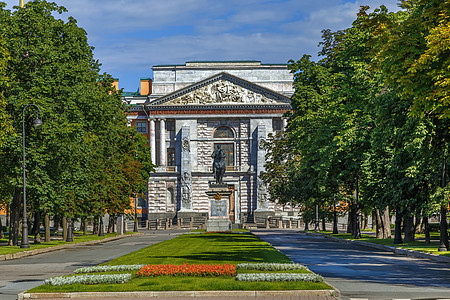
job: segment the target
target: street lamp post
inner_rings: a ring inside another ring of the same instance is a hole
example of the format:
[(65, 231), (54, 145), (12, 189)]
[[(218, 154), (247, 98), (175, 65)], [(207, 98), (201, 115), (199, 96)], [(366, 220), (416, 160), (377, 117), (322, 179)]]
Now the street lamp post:
[(102, 199), (102, 195), (100, 194), (101, 211), (100, 216), (99, 225), (99, 229), (98, 236), (104, 236), (103, 225), (103, 208)]
[(71, 216), (71, 203), (69, 200), (69, 213), (67, 223), (67, 235), (66, 242), (73, 242), (73, 226)]
[(134, 211), (135, 215), (134, 218), (135, 216), (134, 225), (134, 232), (138, 232), (137, 219), (137, 195), (135, 192), (134, 205)]
[(38, 112), (38, 116), (33, 122), (35, 127), (38, 127), (42, 125), (42, 121), (39, 118), (41, 112), (39, 107), (34, 104), (29, 104), (24, 107), (23, 112), (23, 169), (23, 218), (22, 235), (21, 248), (30, 248), (28, 237), (27, 211), (26, 210), (26, 163), (25, 140), (26, 135), (25, 131), (25, 114), (26, 108), (33, 105)]
[(334, 194), (333, 207), (333, 234), (337, 234), (339, 233), (338, 230), (337, 220), (336, 203), (336, 193)]

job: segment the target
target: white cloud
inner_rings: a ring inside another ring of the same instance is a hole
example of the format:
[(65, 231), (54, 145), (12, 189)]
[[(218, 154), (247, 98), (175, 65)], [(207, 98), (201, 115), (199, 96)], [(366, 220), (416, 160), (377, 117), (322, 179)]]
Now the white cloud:
[[(95, 57), (103, 64), (102, 70), (120, 78), (120, 86), (133, 92), (139, 84), (139, 77), (147, 77), (151, 75), (151, 66), (159, 64), (181, 64), (190, 60), (260, 60), (264, 63), (285, 63), (290, 59), (298, 59), (305, 53), (315, 56), (319, 50), (317, 46), (321, 39), (321, 30), (329, 28), (333, 31), (350, 27), (361, 5), (368, 5), (374, 8), (384, 4), (391, 10), (397, 10), (397, 0), (225, 0), (219, 1), (197, 0), (143, 0), (135, 1), (127, 0), (52, 0), (58, 4), (66, 7), (70, 12), (64, 16), (73, 16), (88, 33), (89, 43), (95, 47)], [(8, 8), (18, 4), (19, 0), (7, 0)]]

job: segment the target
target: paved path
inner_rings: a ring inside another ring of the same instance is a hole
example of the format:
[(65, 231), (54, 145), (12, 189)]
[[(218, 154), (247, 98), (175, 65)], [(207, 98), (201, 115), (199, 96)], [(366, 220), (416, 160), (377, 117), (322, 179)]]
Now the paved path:
[(42, 284), (45, 279), (56, 276), (69, 274), (79, 267), (96, 265), (156, 243), (173, 238), (187, 231), (177, 230), (172, 230), (168, 231), (143, 231), (145, 235), (140, 235), (95, 245), (85, 246), (79, 246), (62, 250), (19, 259), (0, 262), (0, 300), (12, 299), (16, 299), (17, 294)]
[(298, 233), (298, 230), (252, 230), (253, 233), (269, 243), (292, 259), (295, 263), (301, 263), (307, 266), (313, 271), (325, 277), (326, 281), (341, 291), (341, 299), (450, 299), (450, 263), (435, 262), (427, 259), (419, 259), (396, 255), (391, 252), (384, 251), (354, 244), (338, 242), (320, 237), (309, 236)]

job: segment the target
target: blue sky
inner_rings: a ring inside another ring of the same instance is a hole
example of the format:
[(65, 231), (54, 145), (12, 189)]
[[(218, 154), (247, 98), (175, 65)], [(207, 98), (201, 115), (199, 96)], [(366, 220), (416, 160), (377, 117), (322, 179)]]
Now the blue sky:
[[(94, 55), (102, 64), (102, 70), (119, 79), (119, 87), (127, 91), (136, 91), (139, 86), (139, 78), (152, 77), (151, 66), (163, 64), (183, 64), (187, 61), (236, 60), (258, 60), (264, 63), (287, 63), (289, 59), (297, 60), (304, 54), (310, 54), (315, 58), (319, 49), (317, 45), (321, 40), (321, 30), (325, 29), (338, 30), (350, 27), (361, 5), (368, 5), (373, 9), (383, 5), (394, 11), (398, 10), (398, 0), (212, 0), (52, 0), (70, 11), (61, 17), (73, 16), (87, 32), (89, 44), (95, 47)], [(6, 2), (9, 9), (18, 4), (19, 0), (0, 0)]]

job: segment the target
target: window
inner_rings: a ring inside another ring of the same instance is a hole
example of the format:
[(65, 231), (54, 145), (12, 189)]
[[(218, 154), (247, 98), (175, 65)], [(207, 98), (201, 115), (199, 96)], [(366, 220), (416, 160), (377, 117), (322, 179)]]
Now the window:
[(281, 118), (274, 118), (272, 122), (273, 127), (273, 131), (281, 131), (282, 129), (282, 122)]
[(147, 121), (138, 121), (140, 122), (136, 122), (135, 124), (138, 132), (146, 134), (147, 132)]
[(173, 187), (169, 187), (166, 191), (166, 203), (169, 204), (175, 204), (175, 195)]
[(225, 155), (225, 160), (226, 166), (234, 166), (234, 144), (232, 143), (215, 143), (214, 145), (214, 149), (218, 149), (218, 145), (220, 145), (226, 156)]
[(233, 132), (230, 128), (225, 126), (220, 126), (222, 127), (218, 127), (214, 133), (214, 138), (234, 138), (234, 136)]
[(169, 131), (175, 131), (175, 120), (171, 119), (170, 119), (166, 121), (166, 130)]
[(176, 166), (176, 165), (175, 148), (168, 148), (167, 151), (167, 166)]
[(138, 200), (137, 206), (140, 207), (145, 208), (147, 206), (146, 199), (142, 197), (139, 197)]

